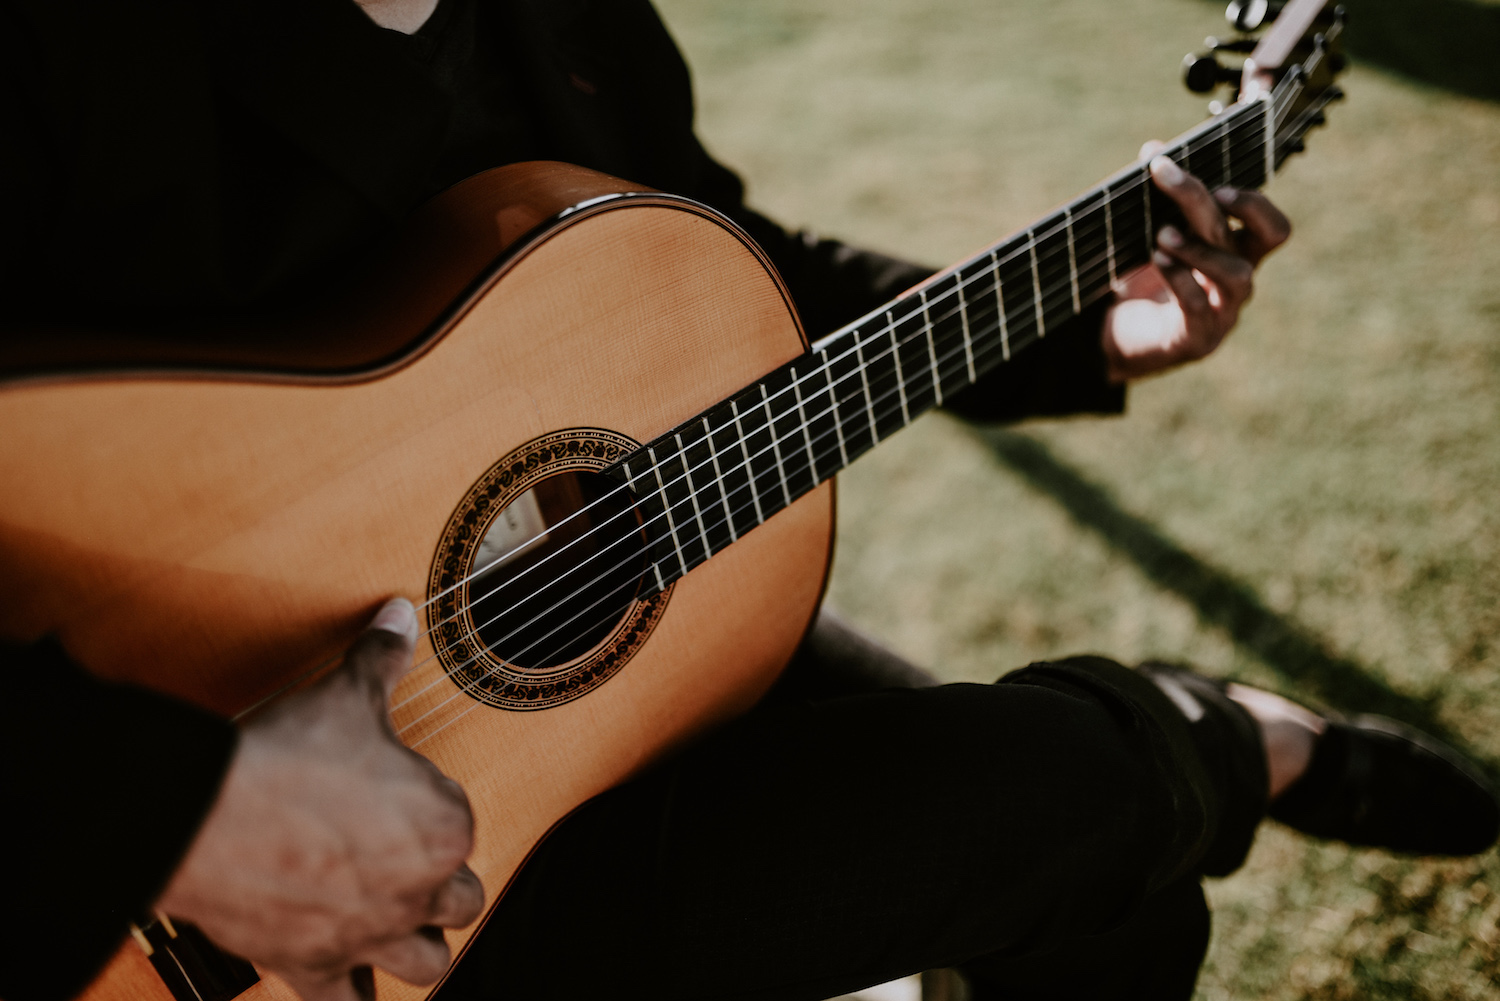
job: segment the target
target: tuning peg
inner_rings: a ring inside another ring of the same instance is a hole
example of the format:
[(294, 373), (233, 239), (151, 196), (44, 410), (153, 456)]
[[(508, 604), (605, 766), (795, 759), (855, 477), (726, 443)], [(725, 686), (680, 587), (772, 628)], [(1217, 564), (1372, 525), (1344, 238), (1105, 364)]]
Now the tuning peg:
[(1258, 43), (1255, 38), (1241, 38), (1224, 40), (1214, 36), (1207, 36), (1204, 43), (1207, 48), (1215, 52), (1226, 52), (1244, 54), (1249, 54), (1254, 50)]
[(1225, 15), (1227, 20), (1238, 30), (1247, 32), (1255, 30), (1274, 20), (1284, 5), (1285, 0), (1230, 0)]
[(1210, 54), (1189, 54), (1185, 56), (1182, 64), (1184, 85), (1193, 93), (1209, 93), (1217, 86), (1224, 83), (1237, 83), (1241, 76), (1241, 69), (1223, 66)]

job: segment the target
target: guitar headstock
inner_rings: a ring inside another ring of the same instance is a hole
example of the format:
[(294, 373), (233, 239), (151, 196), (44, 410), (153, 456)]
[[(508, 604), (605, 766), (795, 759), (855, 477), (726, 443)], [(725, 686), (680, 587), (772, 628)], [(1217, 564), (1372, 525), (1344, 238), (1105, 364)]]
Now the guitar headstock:
[[(1302, 151), (1304, 134), (1324, 122), (1325, 107), (1344, 96), (1334, 82), (1346, 63), (1342, 48), (1345, 7), (1330, 0), (1231, 0), (1225, 16), (1241, 34), (1231, 39), (1207, 38), (1208, 52), (1184, 59), (1184, 80), (1190, 91), (1209, 92), (1222, 82), (1238, 85), (1240, 101), (1272, 100), (1276, 111), (1275, 163), (1278, 167), (1289, 155)], [(1242, 67), (1221, 66), (1215, 57), (1219, 52), (1245, 56)], [(1270, 25), (1259, 40), (1251, 34)], [(1217, 113), (1223, 109), (1214, 101), (1209, 110)]]

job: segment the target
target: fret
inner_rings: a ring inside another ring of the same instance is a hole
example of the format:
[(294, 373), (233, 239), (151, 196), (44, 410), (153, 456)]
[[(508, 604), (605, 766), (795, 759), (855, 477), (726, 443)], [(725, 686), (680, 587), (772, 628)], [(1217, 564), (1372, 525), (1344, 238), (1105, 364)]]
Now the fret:
[(655, 479), (658, 489), (657, 493), (662, 499), (664, 513), (672, 545), (677, 557), (682, 575), (688, 573), (688, 567), (678, 535), (660, 468), (654, 449), (648, 446), (647, 451), (651, 470), (655, 475)]
[(1026, 234), (1030, 265), (1037, 330), (1037, 336), (1042, 339), (1046, 334), (1041, 285), (1038, 266), (1037, 244), (1034, 230), (1029, 230)]
[(968, 374), (972, 367), (973, 345), (963, 287), (963, 269), (956, 269), (937, 278), (923, 290), (926, 304), (925, 316), (930, 328), (929, 361), (932, 371), (936, 405), (942, 405), (945, 400), (973, 383)]
[(1000, 264), (998, 256), (998, 249), (990, 251), (991, 270), (994, 277), (994, 295), (996, 302), (999, 332), (1001, 337), (1002, 359), (1008, 361), (1011, 357), (1008, 319), (1004, 302)]
[(1219, 143), (1220, 147), (1221, 172), (1218, 185), (1212, 185), (1211, 188), (1229, 183), (1233, 175), (1233, 164), (1230, 123), (1230, 119), (1226, 117), (1220, 131)]
[(936, 398), (929, 375), (929, 359), (925, 319), (919, 295), (899, 301), (891, 312), (896, 321), (891, 334), (900, 379), (899, 394), (903, 427), (935, 404)]
[(712, 432), (709, 437), (712, 453), (719, 464), (718, 469), (722, 483), (723, 499), (731, 535), (736, 539), (760, 524), (758, 500), (755, 496), (748, 459), (734, 400), (729, 400), (712, 409), (704, 420)]
[(1038, 299), (1039, 309), (1045, 327), (1056, 328), (1074, 316), (1072, 285), (1074, 277), (1069, 258), (1068, 234), (1061, 214), (1049, 218), (1035, 229), (1041, 234), (1033, 241), (1034, 273), (1040, 290)]
[(783, 497), (788, 504), (817, 485), (814, 472), (808, 461), (809, 455), (804, 450), (803, 432), (804, 422), (798, 409), (795, 371), (789, 364), (762, 379), (762, 388), (768, 395), (767, 411), (770, 416), (775, 450), (783, 483)]
[(660, 501), (659, 496), (654, 493), (643, 494), (637, 487), (636, 482), (639, 477), (630, 468), (630, 460), (620, 462), (620, 467), (625, 475), (627, 487), (635, 498), (636, 506), (642, 520), (642, 527), (648, 537), (648, 549), (651, 555), (651, 566), (655, 579), (655, 591), (665, 590), (667, 583), (660, 567), (664, 559), (670, 558), (670, 554), (659, 553), (659, 546), (667, 537), (654, 535), (653, 527), (663, 515), (653, 510), (653, 501)]
[(820, 481), (816, 456), (814, 452), (812, 429), (808, 418), (804, 400), (801, 390), (802, 377), (794, 364), (791, 368), (793, 392), (809, 471), (814, 484)]
[(1110, 289), (1113, 279), (1113, 248), (1108, 232), (1108, 215), (1105, 191), (1095, 190), (1075, 202), (1076, 210), (1072, 214), (1077, 255), (1075, 262), (1075, 312), (1079, 312), (1102, 291)]
[(895, 387), (898, 392), (902, 427), (909, 425), (910, 421), (904, 373), (902, 363), (899, 341), (893, 316), (893, 311), (887, 311), (886, 315), (887, 323), (886, 331), (891, 342), (888, 352), (894, 362), (896, 383)]
[(1204, 180), (1209, 176), (1206, 163), (1202, 162), (1201, 147), (1194, 148), (1194, 144), (1190, 141), (1179, 148), (1166, 150), (1165, 154), (1175, 162), (1184, 170)]
[(724, 524), (730, 537), (730, 543), (738, 541), (739, 535), (734, 520), (734, 514), (730, 504), (730, 494), (719, 459), (719, 450), (713, 436), (713, 430), (706, 416), (701, 421), (708, 446), (714, 477), (719, 489), (719, 497), (725, 519)]
[[(749, 415), (740, 412), (738, 399), (730, 404), (735, 417), (735, 427), (739, 439), (744, 468), (750, 492), (757, 525), (763, 524), (767, 517), (761, 501), (761, 491), (757, 482), (757, 463), (765, 464), (765, 460), (760, 452), (751, 452), (751, 435), (755, 433), (753, 415), (758, 414), (758, 410), (752, 410)], [(752, 432), (746, 433), (745, 427), (747, 416), (751, 417)]]
[(966, 290), (967, 281), (961, 269), (954, 275), (954, 287), (958, 302), (967, 379), (968, 384), (973, 384), (977, 379), (974, 362), (974, 351), (968, 309)]
[(851, 334), (840, 338), (825, 352), (831, 356), (827, 364), (827, 371), (834, 390), (836, 413), (836, 424), (839, 429), (839, 440), (846, 450), (842, 455), (845, 465), (875, 446), (873, 417), (867, 403), (868, 398), (862, 363), (856, 346), (857, 334)]
[(905, 389), (901, 377), (899, 354), (893, 349), (894, 330), (889, 321), (895, 318), (887, 312), (885, 325), (871, 332), (868, 345), (861, 341), (862, 375), (867, 381), (866, 393), (869, 398), (869, 417), (873, 422), (875, 439), (880, 442), (905, 426), (903, 405)]
[(686, 433), (689, 441), (696, 441), (692, 438), (693, 424), (675, 431), (671, 439), (659, 438), (655, 444), (670, 450), (663, 452), (657, 467), (662, 480), (672, 524), (676, 527), (678, 540), (689, 570), (708, 559), (714, 552), (703, 517), (682, 436)]
[[(674, 436), (683, 462), (684, 477), (703, 549), (705, 560), (730, 542), (726, 539), (718, 544), (710, 539), (709, 528), (703, 511), (710, 511), (719, 504), (718, 479), (709, 479), (706, 474), (711, 470), (710, 449), (706, 440), (697, 438), (685, 443), (681, 431)], [(715, 535), (716, 539), (722, 526), (715, 523)], [(689, 431), (696, 426), (690, 424)]]
[(1067, 236), (1067, 242), (1073, 311), (1076, 315), (1081, 311), (1079, 285), (1079, 279), (1072, 210), (1065, 207), (1065, 225)]
[(1108, 272), (1111, 285), (1118, 281), (1117, 257), (1115, 243), (1113, 214), (1114, 204), (1109, 186), (1105, 185), (1102, 192), (1106, 237)]
[(860, 338), (860, 331), (855, 330), (854, 334), (856, 346), (855, 350), (859, 376), (862, 387), (872, 446), (879, 443), (882, 439), (874, 408), (869, 376), (869, 366), (864, 356), (863, 344)]
[(759, 386), (763, 409), (767, 422), (766, 426), (770, 436), (770, 445), (774, 458), (775, 466), (779, 479), (785, 506), (790, 506), (792, 498), (774, 419), (770, 407), (770, 395), (764, 380)]
[(1260, 102), (1264, 109), (1263, 126), (1263, 135), (1264, 155), (1263, 176), (1256, 182), (1256, 186), (1265, 183), (1275, 174), (1275, 103), (1268, 94), (1263, 96)]
[(1151, 184), (1148, 168), (1142, 167), (1124, 176), (1110, 186), (1110, 201), (1116, 252), (1116, 275), (1127, 273), (1135, 267), (1148, 262), (1151, 248), (1154, 244), (1149, 228), (1144, 199), (1127, 196), (1137, 186), (1148, 189)]
[(942, 406), (943, 396), (940, 379), (929, 304), (926, 291), (922, 290), (919, 294), (922, 306), (921, 316), (926, 336), (926, 340), (934, 400), (935, 406)]
[(1148, 259), (1156, 245), (1152, 214), (1152, 197), (1156, 190), (1147, 167), (1145, 178), (1141, 186), (1142, 196), (1142, 208), (1144, 215), (1144, 227), (1143, 236)]
[(841, 403), (837, 396), (833, 374), (833, 365), (830, 361), (828, 349), (824, 348), (820, 355), (822, 362), (821, 366), (824, 374), (831, 421), (836, 437), (840, 461), (840, 468), (847, 468), (850, 462), (843, 430), (843, 421), (840, 407)]
[(1004, 305), (1002, 314), (1005, 318), (1006, 330), (1004, 357), (1008, 359), (1012, 353), (1025, 345), (1024, 333), (1035, 321), (1035, 309), (1026, 292), (1032, 286), (1029, 248), (1020, 244), (1014, 244), (1007, 250), (1002, 248), (997, 260), (997, 288), (1004, 288)]

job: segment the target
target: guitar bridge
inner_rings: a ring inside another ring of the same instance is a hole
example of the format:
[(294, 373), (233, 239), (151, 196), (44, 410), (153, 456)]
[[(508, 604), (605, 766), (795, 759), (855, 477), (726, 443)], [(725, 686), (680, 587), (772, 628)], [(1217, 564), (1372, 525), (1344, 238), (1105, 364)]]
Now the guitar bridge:
[(178, 1001), (231, 1001), (259, 981), (260, 977), (250, 962), (220, 950), (194, 925), (174, 922), (164, 914), (159, 913), (141, 922), (131, 924), (131, 934), (173, 996)]

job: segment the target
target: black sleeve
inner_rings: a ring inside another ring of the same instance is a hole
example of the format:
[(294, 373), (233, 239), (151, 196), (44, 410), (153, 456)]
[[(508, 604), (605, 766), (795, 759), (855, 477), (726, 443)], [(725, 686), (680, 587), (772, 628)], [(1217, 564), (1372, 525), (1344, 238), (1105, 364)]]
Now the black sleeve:
[(81, 991), (115, 951), (128, 927), (159, 895), (216, 796), (222, 775), (235, 749), (237, 730), (228, 721), (174, 699), (137, 687), (100, 681), (77, 667), (56, 643), (48, 641), (27, 648), (0, 644), (0, 669), (6, 682), (0, 706), (0, 801), (5, 804), (2, 843), (11, 868), (0, 927), (0, 996), (7, 1001), (61, 1001)]

